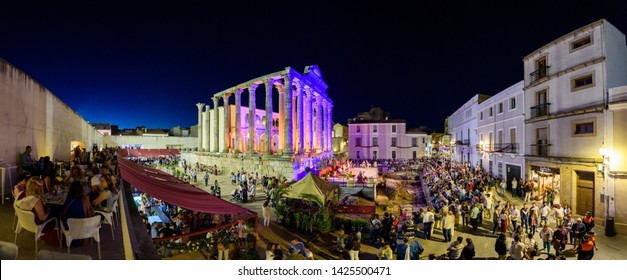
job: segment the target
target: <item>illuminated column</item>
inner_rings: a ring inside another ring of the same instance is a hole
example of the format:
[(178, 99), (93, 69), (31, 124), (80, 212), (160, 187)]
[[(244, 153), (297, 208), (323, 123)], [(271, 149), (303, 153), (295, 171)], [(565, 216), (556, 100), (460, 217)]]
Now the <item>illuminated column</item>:
[(211, 134), (210, 125), (210, 115), (211, 110), (210, 105), (205, 105), (205, 110), (203, 119), (202, 144), (203, 151), (207, 152), (209, 151), (210, 139), (210, 132)]
[(224, 146), (223, 153), (228, 153), (229, 151), (230, 137), (229, 138), (230, 132), (230, 120), (229, 99), (231, 93), (225, 93), (223, 97), (224, 103), (224, 136), (223, 134), (224, 142)]
[(284, 120), (284, 154), (293, 154), (292, 143), (292, 135), (293, 131), (292, 122), (292, 98), (291, 100), (292, 80), (289, 71), (284, 75), (284, 94), (285, 98), (284, 113), (285, 113)]
[(279, 93), (279, 111), (278, 132), (278, 148), (276, 149), (283, 151), (284, 145), (284, 114), (285, 116), (284, 107), (284, 88), (283, 84), (277, 83), (275, 85)]
[(202, 114), (203, 108), (205, 105), (204, 103), (197, 103), (196, 105), (198, 109), (198, 116), (197, 137), (197, 143), (198, 151), (201, 151), (202, 147), (202, 122), (203, 122), (202, 118)]
[(213, 124), (213, 143), (211, 151), (215, 153), (217, 153), (219, 148), (219, 143), (218, 114), (218, 107), (219, 97), (214, 96), (212, 99), (214, 104), (213, 114), (212, 118)]
[(255, 92), (258, 85), (257, 84), (253, 84), (248, 87), (249, 93), (249, 114), (248, 125), (249, 129), (248, 144), (248, 154), (254, 153), (255, 133), (255, 127), (256, 105), (256, 99)]
[(235, 128), (234, 143), (235, 141), (234, 153), (239, 153), (240, 151), (240, 147), (239, 142), (241, 118), (240, 114), (241, 108), (241, 95), (242, 89), (236, 89), (235, 96)]
[(327, 106), (327, 114), (326, 114), (328, 122), (328, 127), (327, 132), (328, 130), (327, 139), (327, 150), (329, 151), (333, 151), (333, 136), (332, 134), (333, 130), (332, 111), (333, 106), (329, 100), (329, 102)]
[(304, 85), (302, 81), (298, 81), (297, 96), (297, 113), (298, 143), (298, 149), (297, 149), (299, 154), (304, 154), (304, 119), (304, 115), (303, 108), (304, 110), (303, 101), (304, 101), (303, 90)]
[(320, 150), (324, 149), (323, 148), (323, 134), (322, 111), (322, 103), (321, 96), (316, 97), (319, 99), (316, 103), (316, 126), (317, 132), (316, 130), (317, 144), (317, 148)]
[(328, 104), (326, 98), (325, 100), (323, 96), (321, 111), (320, 110), (321, 120), (322, 125), (321, 123), (322, 130), (321, 135), (322, 139), (321, 144), (321, 151), (323, 152), (327, 150), (327, 133), (328, 135), (327, 126), (327, 117), (326, 113)]
[(272, 80), (266, 79), (264, 82), (266, 90), (266, 119), (265, 130), (266, 128), (265, 137), (266, 145), (265, 149), (266, 154), (272, 154), (272, 131), (273, 115), (272, 92)]
[(307, 148), (310, 153), (314, 151), (314, 123), (313, 116), (314, 118), (313, 111), (313, 93), (310, 89), (306, 91), (306, 101), (305, 105), (307, 108), (306, 123), (307, 121)]

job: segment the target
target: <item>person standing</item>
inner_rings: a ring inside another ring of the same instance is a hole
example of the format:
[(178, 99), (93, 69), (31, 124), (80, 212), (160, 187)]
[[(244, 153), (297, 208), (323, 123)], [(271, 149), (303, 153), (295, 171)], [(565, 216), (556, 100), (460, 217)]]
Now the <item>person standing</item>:
[(564, 221), (564, 228), (568, 231), (569, 235), (569, 237), (568, 239), (570, 244), (573, 244), (574, 239), (574, 235), (572, 230), (573, 226), (575, 223), (575, 221), (570, 214), (567, 214)]
[(271, 218), (271, 208), (269, 205), (269, 204), (268, 200), (266, 200), (263, 205), (262, 210), (262, 215), (264, 219), (263, 224), (264, 227), (269, 227)]
[(542, 225), (548, 225), (548, 216), (550, 212), (550, 208), (545, 202), (542, 207), (540, 209), (540, 214), (541, 218), (540, 223)]
[(528, 209), (526, 204), (523, 204), (523, 206), (521, 210), (520, 211), (520, 216), (521, 226), (523, 226), (525, 230), (525, 233), (529, 234), (529, 209)]
[(501, 180), (500, 185), (500, 193), (504, 198), (505, 196), (505, 192), (507, 185), (505, 180), (503, 180), (505, 179)]
[(434, 215), (433, 210), (430, 206), (425, 213), (423, 219), (423, 230), (425, 235), (425, 239), (430, 240), (431, 236), (431, 231), (434, 220)]
[(506, 236), (504, 233), (500, 233), (495, 242), (495, 251), (497, 252), (499, 261), (500, 260), (506, 260), (508, 251), (506, 243)]
[(359, 260), (359, 254), (361, 246), (361, 240), (357, 238), (356, 237), (352, 244), (351, 248), (349, 248), (349, 254), (350, 260)]
[(553, 230), (549, 228), (549, 227), (548, 223), (545, 223), (542, 230), (540, 232), (540, 238), (542, 239), (543, 243), (543, 249), (547, 251), (548, 254), (550, 254), (551, 243), (553, 238)]
[(471, 211), (470, 215), (472, 228), (473, 228), (473, 231), (477, 230), (478, 226), (478, 219), (480, 214), (480, 210), (478, 204), (475, 204)]
[(516, 229), (520, 220), (520, 211), (518, 210), (516, 205), (513, 205), (512, 209), (510, 211), (510, 216), (509, 216), (512, 226), (514, 230)]
[(454, 227), (455, 223), (455, 216), (454, 216), (452, 211), (447, 211), (449, 212), (444, 215), (442, 222), (442, 226), (444, 238), (444, 242), (450, 242), (452, 239), (452, 231)]
[(516, 197), (517, 195), (518, 186), (518, 182), (516, 178), (513, 178), (511, 182), (512, 188), (512, 197)]
[(209, 186), (208, 185), (209, 177), (209, 172), (207, 172), (209, 171), (205, 172), (205, 174), (203, 178), (204, 180), (205, 187)]

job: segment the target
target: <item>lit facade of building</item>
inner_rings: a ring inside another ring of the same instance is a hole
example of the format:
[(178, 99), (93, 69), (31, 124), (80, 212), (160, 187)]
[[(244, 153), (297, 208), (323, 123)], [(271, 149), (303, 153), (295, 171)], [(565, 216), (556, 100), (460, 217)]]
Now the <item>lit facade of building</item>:
[(406, 129), (406, 124), (405, 120), (399, 120), (389, 119), (389, 113), (385, 113), (381, 108), (374, 108), (369, 112), (359, 113), (357, 118), (348, 121), (349, 155), (349, 159), (412, 159), (430, 155), (431, 143), (431, 137), (426, 133), (417, 129)]
[(523, 87), (524, 82), (520, 81), (486, 100), (478, 105), (478, 123), (477, 130), (479, 142), (476, 147), (479, 153), (479, 165), (493, 176), (505, 179), (510, 187), (512, 179), (518, 180), (525, 177), (525, 139), (524, 135), (525, 131), (524, 122), (525, 103)]
[[(524, 58), (526, 135), (526, 163), (529, 176), (544, 186), (560, 190), (555, 202), (571, 205), (574, 213), (581, 215), (590, 210), (597, 217), (615, 217), (618, 231), (627, 232), (627, 211), (624, 206), (618, 209), (614, 206), (627, 200), (627, 185), (616, 174), (609, 172), (603, 166), (609, 164), (609, 170), (625, 166), (606, 163), (600, 152), (611, 150), (610, 160), (623, 157), (625, 150), (609, 148), (613, 140), (612, 135), (622, 134), (625, 139), (625, 126), (615, 126), (616, 122), (624, 124), (624, 95), (619, 88), (610, 98), (608, 89), (627, 85), (627, 48), (624, 35), (606, 20), (599, 20), (567, 34), (547, 44)], [(610, 110), (609, 101), (614, 103)]]
[(479, 105), (490, 97), (489, 95), (476, 94), (461, 107), (448, 117), (448, 133), (450, 137), (451, 160), (458, 162), (469, 162), (473, 166), (479, 163), (480, 156), (476, 146), (479, 142), (477, 131), (478, 124), (477, 119), (477, 114)]
[(333, 125), (333, 133), (332, 137), (333, 141), (333, 151), (334, 155), (341, 157), (347, 156), (348, 152), (348, 126), (338, 123)]

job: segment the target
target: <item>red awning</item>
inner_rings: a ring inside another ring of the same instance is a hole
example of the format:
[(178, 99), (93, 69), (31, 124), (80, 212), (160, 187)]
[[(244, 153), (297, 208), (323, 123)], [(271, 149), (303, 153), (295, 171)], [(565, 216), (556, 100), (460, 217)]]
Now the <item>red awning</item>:
[(143, 158), (147, 158), (167, 156), (175, 156), (181, 153), (178, 149), (119, 149), (118, 154), (122, 157)]
[(247, 209), (221, 199), (193, 186), (157, 169), (137, 164), (125, 158), (121, 157), (118, 161), (119, 170), (122, 178), (138, 189), (147, 194), (171, 204), (192, 210), (206, 213), (221, 214), (255, 213)]

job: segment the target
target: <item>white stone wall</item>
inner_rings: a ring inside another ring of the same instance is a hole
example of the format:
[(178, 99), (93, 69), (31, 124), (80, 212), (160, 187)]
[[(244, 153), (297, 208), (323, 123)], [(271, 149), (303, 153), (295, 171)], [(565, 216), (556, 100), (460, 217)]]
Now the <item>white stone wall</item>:
[(32, 155), (34, 159), (39, 157), (46, 156), (63, 161), (70, 159), (71, 141), (82, 141), (88, 149), (94, 144), (102, 146), (102, 135), (78, 114), (42, 85), (17, 68), (5, 61), (0, 59), (0, 111), (2, 115), (0, 119), (0, 163), (16, 165), (18, 154), (22, 153), (27, 145), (32, 146)]
[(168, 145), (180, 145), (181, 148), (196, 148), (197, 144), (197, 137), (168, 137), (146, 136), (103, 136), (103, 145), (110, 147), (120, 147), (130, 145), (142, 145), (142, 148), (147, 149), (164, 149), (168, 147)]
[(189, 163), (199, 162), (206, 165), (217, 165), (220, 170), (229, 174), (232, 172), (237, 173), (238, 170), (243, 170), (246, 172), (258, 172), (260, 176), (267, 175), (285, 177), (289, 180), (294, 179), (294, 166), (290, 158), (285, 158), (278, 156), (267, 157), (262, 155), (258, 155), (250, 157), (242, 154), (238, 155), (217, 153), (207, 154), (200, 154), (193, 152), (181, 152), (181, 159), (185, 159)]
[[(475, 95), (454, 113), (449, 118), (448, 124), (449, 130), (448, 132), (451, 136), (451, 159), (458, 162), (470, 162), (472, 166), (477, 165), (480, 156), (476, 150), (476, 145), (479, 144), (477, 130), (478, 123), (477, 122), (479, 100), (482, 100), (480, 95)], [(467, 140), (469, 145), (463, 145), (455, 142)]]

